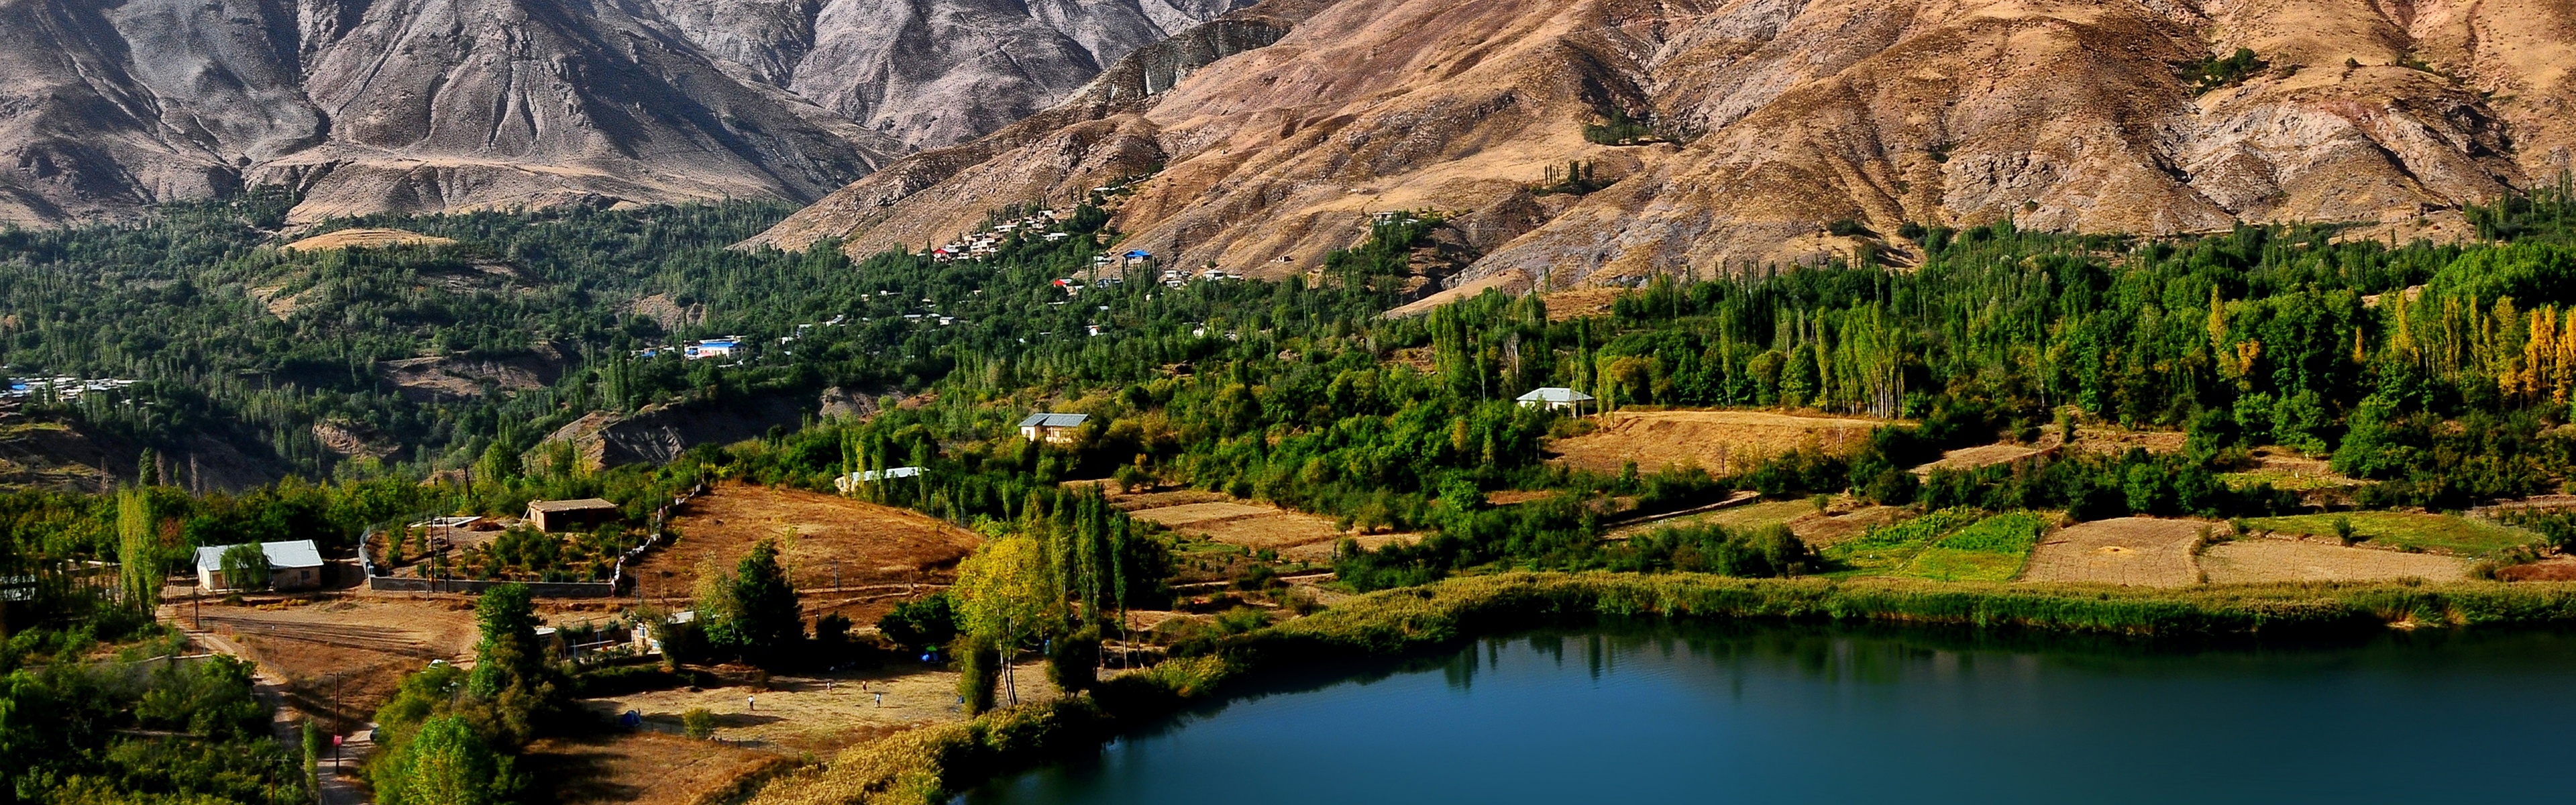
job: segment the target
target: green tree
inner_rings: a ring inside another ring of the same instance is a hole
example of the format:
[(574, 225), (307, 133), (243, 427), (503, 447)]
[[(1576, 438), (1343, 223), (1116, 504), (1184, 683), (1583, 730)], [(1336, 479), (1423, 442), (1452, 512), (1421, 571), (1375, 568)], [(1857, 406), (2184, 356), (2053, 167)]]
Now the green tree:
[[(128, 490), (117, 495), (117, 527), (119, 542), (120, 581), (128, 605), (142, 612), (152, 612), (156, 606), (163, 580), (162, 564), (150, 498), (144, 490)], [(260, 565), (265, 568), (264, 557)]]
[(949, 595), (943, 590), (913, 601), (900, 602), (876, 623), (882, 635), (910, 651), (918, 652), (945, 646), (956, 638), (958, 630)]
[(758, 544), (738, 563), (731, 581), (730, 635), (736, 649), (756, 664), (772, 664), (788, 656), (804, 637), (801, 613), (796, 591), (778, 560), (779, 553), (775, 541), (765, 540)]
[(558, 708), (560, 683), (534, 633), (539, 621), (534, 612), (532, 593), (525, 584), (502, 584), (484, 593), (476, 608), (481, 637), (476, 649), (477, 663), (466, 689), (474, 697), (491, 705), (497, 733), (511, 743), (524, 742), (536, 733), (535, 724)]
[(378, 802), (382, 805), (494, 805), (511, 801), (519, 782), (511, 759), (502, 755), (462, 717), (450, 715), (430, 718), (374, 779)]
[(270, 586), (271, 572), (263, 547), (257, 543), (245, 543), (228, 547), (220, 556), (219, 565), (223, 574), (225, 586), (230, 589), (248, 591), (265, 590)]

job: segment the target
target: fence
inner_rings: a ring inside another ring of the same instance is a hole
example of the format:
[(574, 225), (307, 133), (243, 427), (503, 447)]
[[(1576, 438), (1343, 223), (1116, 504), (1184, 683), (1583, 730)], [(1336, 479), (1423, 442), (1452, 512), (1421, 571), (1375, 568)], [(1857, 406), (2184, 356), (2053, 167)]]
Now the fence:
[(624, 552), (613, 568), (611, 578), (603, 582), (532, 582), (416, 577), (397, 577), (384, 574), (372, 561), (372, 545), (383, 534), (384, 526), (371, 527), (361, 538), (359, 558), (369, 590), (403, 592), (455, 592), (479, 594), (502, 584), (523, 584), (537, 597), (560, 598), (603, 598), (616, 596), (627, 581), (625, 572), (630, 564), (639, 563), (651, 549), (668, 539), (668, 518), (672, 510), (706, 491), (703, 484), (694, 486), (654, 512), (651, 533), (643, 543)]

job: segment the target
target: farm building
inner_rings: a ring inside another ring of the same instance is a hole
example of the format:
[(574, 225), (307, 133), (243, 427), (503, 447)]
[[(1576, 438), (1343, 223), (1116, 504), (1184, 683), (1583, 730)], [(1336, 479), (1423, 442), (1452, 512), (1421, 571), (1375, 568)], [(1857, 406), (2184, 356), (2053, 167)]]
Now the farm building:
[(587, 498), (572, 500), (548, 501), (533, 501), (529, 504), (525, 519), (542, 531), (553, 532), (586, 529), (616, 520), (620, 515), (618, 505), (602, 499)]
[(1518, 397), (1517, 401), (1520, 407), (1525, 408), (1543, 406), (1551, 410), (1569, 410), (1580, 415), (1583, 405), (1596, 399), (1590, 395), (1565, 387), (1544, 387), (1533, 390)]
[(1088, 420), (1087, 414), (1050, 413), (1032, 413), (1017, 425), (1023, 437), (1031, 441), (1045, 441), (1051, 443), (1062, 443), (1072, 441), (1081, 425)]
[[(322, 582), (321, 574), (324, 563), (314, 542), (310, 540), (258, 543), (269, 567), (269, 588), (276, 590), (298, 590), (318, 588)], [(230, 580), (225, 578), (222, 559), (225, 552), (239, 546), (200, 546), (195, 555), (200, 587), (207, 589), (240, 589)]]
[(907, 466), (888, 469), (883, 471), (871, 470), (846, 475), (836, 480), (836, 488), (844, 495), (856, 490), (859, 483), (871, 483), (884, 480), (919, 477), (926, 472), (924, 468), (916, 466)]

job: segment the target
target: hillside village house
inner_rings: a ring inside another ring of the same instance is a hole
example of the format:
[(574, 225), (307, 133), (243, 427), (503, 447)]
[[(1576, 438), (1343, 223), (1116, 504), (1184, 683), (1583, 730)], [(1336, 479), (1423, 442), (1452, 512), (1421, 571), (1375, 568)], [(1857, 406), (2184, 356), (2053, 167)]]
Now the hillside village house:
[[(306, 590), (319, 588), (322, 583), (321, 575), (324, 562), (315, 543), (310, 540), (259, 543), (269, 567), (269, 590)], [(196, 553), (196, 568), (201, 589), (239, 589), (232, 581), (224, 577), (222, 556), (236, 545), (199, 547)]]
[(1533, 390), (1518, 397), (1517, 402), (1520, 407), (1526, 408), (1543, 406), (1551, 410), (1569, 410), (1580, 416), (1584, 405), (1595, 400), (1593, 396), (1564, 387), (1544, 387)]
[(1089, 417), (1084, 414), (1048, 413), (1033, 413), (1018, 425), (1022, 436), (1030, 441), (1044, 441), (1050, 443), (1064, 443), (1074, 440), (1080, 427)]
[(685, 345), (684, 358), (688, 360), (734, 356), (740, 347), (742, 337), (735, 336), (726, 338), (701, 340)]
[(554, 532), (587, 529), (615, 520), (620, 514), (617, 504), (601, 499), (588, 498), (584, 499), (550, 501), (532, 501), (528, 506), (525, 519), (541, 531)]

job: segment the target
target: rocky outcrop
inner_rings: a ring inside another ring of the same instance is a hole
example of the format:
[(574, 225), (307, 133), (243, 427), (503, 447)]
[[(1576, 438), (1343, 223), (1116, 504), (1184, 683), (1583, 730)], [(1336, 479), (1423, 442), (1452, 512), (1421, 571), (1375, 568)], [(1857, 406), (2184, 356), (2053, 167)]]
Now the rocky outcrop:
[[(940, 241), (977, 224), (988, 210), (1018, 201), (1072, 198), (1114, 177), (1147, 176), (1120, 199), (1113, 222), (1133, 246), (1257, 275), (1293, 274), (1365, 234), (1369, 212), (1422, 208), (1448, 212), (1478, 256), (1461, 280), (1512, 274), (1555, 287), (1652, 272), (1712, 271), (1910, 246), (1895, 234), (1906, 224), (1965, 226), (2001, 220), (2052, 230), (2172, 233), (2222, 229), (2241, 221), (2409, 221), (2566, 171), (2576, 130), (2576, 3), (2569, 0), (2242, 0), (1344, 0), (1256, 6), (1289, 29), (1274, 43), (1187, 69), (1168, 90), (1109, 103), (1083, 96), (971, 144), (915, 155), (836, 193), (754, 242), (792, 248), (834, 237), (855, 253)], [(2207, 82), (2198, 68), (2243, 46), (2263, 63)], [(1604, 187), (1544, 195), (1569, 163), (1584, 163)], [(1642, 122), (1624, 137), (1599, 128), (1620, 118)]]
[(593, 469), (639, 463), (659, 465), (673, 460), (692, 447), (703, 444), (727, 444), (764, 437), (774, 430), (791, 431), (816, 419), (831, 416), (863, 415), (874, 410), (875, 402), (859, 402), (836, 386), (817, 397), (775, 394), (718, 403), (694, 402), (656, 404), (626, 415), (595, 411), (556, 430), (543, 441), (547, 443), (569, 443), (582, 466)]
[(1116, 58), (1247, 0), (903, 0), (641, 0), (631, 3), (519, 0), (370, 3), (353, 0), (126, 0), (121, 3), (20, 0), (0, 7), (0, 148), (0, 222), (39, 223), (125, 213), (154, 202), (220, 196), (254, 184), (290, 184), (306, 193), (295, 220), (358, 213), (746, 197), (812, 201), (906, 152), (976, 137), (1062, 99)]

